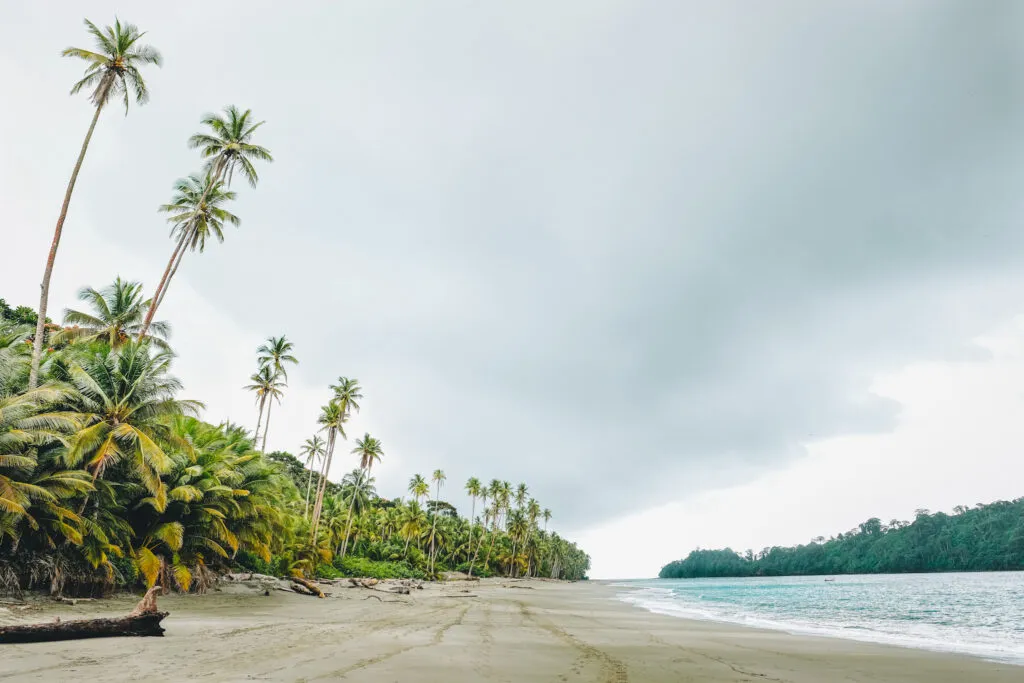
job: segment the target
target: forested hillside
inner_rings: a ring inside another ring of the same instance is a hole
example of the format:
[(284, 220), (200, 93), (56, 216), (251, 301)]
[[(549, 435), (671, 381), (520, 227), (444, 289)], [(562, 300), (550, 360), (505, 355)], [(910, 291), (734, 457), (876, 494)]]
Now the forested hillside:
[(893, 520), (886, 525), (877, 518), (868, 519), (857, 528), (827, 540), (819, 536), (806, 546), (766, 548), (757, 553), (749, 550), (742, 554), (727, 548), (723, 550), (694, 550), (686, 558), (666, 564), (658, 575), (662, 578), (682, 578), (924, 572), (1024, 570), (1024, 497), (1011, 501), (1000, 501), (971, 508), (958, 506), (952, 515), (919, 510), (913, 522)]

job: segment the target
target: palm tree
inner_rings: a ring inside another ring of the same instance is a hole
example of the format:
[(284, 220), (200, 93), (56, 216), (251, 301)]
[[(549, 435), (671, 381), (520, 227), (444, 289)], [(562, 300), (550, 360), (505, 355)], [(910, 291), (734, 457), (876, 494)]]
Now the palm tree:
[[(88, 287), (81, 289), (77, 298), (90, 304), (94, 312), (88, 313), (66, 308), (64, 315), (65, 328), (54, 336), (54, 342), (103, 341), (116, 349), (137, 333), (151, 301), (143, 299), (141, 283), (129, 282), (117, 277), (113, 284), (101, 290)], [(153, 322), (151, 338), (154, 344), (166, 348), (166, 341), (171, 331), (167, 322)]]
[(240, 219), (221, 205), (236, 198), (236, 193), (226, 190), (223, 181), (216, 181), (208, 174), (202, 177), (194, 174), (175, 183), (175, 193), (170, 203), (159, 206), (159, 211), (169, 213), (168, 221), (172, 224), (171, 236), (177, 240), (175, 249), (169, 262), (165, 278), (158, 290), (159, 297), (153, 308), (160, 306), (187, 250), (204, 252), (207, 239), (212, 237), (222, 244), (224, 240), (223, 226), (226, 222), (238, 227)]
[(314, 469), (314, 464), (317, 458), (322, 458), (325, 452), (323, 440), (317, 434), (311, 438), (306, 440), (300, 449), (300, 453), (307, 456), (306, 467), (309, 471), (305, 501), (304, 517), (308, 518), (309, 514), (309, 500)]
[(82, 467), (91, 473), (94, 481), (111, 468), (118, 468), (127, 478), (137, 480), (151, 495), (142, 502), (161, 512), (167, 501), (165, 486), (160, 477), (171, 469), (172, 462), (159, 443), (166, 440), (169, 419), (180, 414), (197, 414), (203, 404), (174, 398), (182, 384), (169, 374), (172, 354), (165, 350), (152, 351), (149, 342), (128, 342), (117, 349), (102, 346), (70, 364), (68, 381), (77, 391), (75, 407), (82, 426), (71, 439), (63, 458), (70, 467)]
[[(284, 335), (280, 337), (269, 337), (266, 342), (257, 349), (259, 368), (271, 368), (276, 377), (282, 377), (286, 381), (281, 382), (281, 387), (286, 386), (287, 374), (285, 363), (298, 364), (298, 360), (291, 354), (294, 346)], [(272, 405), (272, 401), (267, 407), (267, 421), (264, 427), (262, 449), (266, 452), (266, 444)], [(277, 398), (280, 403), (280, 394)]]
[(527, 499), (528, 493), (528, 486), (524, 483), (520, 483), (517, 488), (515, 494), (515, 502), (517, 508), (522, 509)]
[(84, 76), (71, 88), (71, 94), (76, 94), (84, 89), (91, 89), (90, 99), (96, 109), (82, 145), (67, 187), (44, 270), (30, 369), (29, 388), (38, 386), (38, 374), (43, 349), (49, 289), (55, 259), (74, 188), (101, 111), (117, 95), (122, 95), (127, 113), (132, 94), (139, 105), (148, 101), (149, 93), (138, 67), (144, 64), (161, 65), (161, 55), (154, 48), (138, 43), (144, 34), (131, 24), (122, 24), (117, 18), (113, 27), (108, 26), (102, 30), (86, 18), (85, 23), (88, 33), (94, 38), (96, 51), (70, 47), (62, 51), (62, 56), (80, 58), (88, 63)]
[(256, 402), (259, 407), (258, 421), (253, 437), (255, 443), (259, 438), (259, 433), (262, 422), (263, 412), (266, 406), (268, 399), (272, 402), (274, 400), (280, 401), (283, 385), (279, 375), (275, 374), (270, 367), (264, 366), (250, 377), (251, 384), (242, 388), (256, 393)]
[(470, 477), (467, 481), (465, 487), (465, 491), (471, 498), (471, 509), (470, 522), (471, 526), (475, 524), (475, 511), (476, 499), (480, 496), (482, 483), (475, 477)]
[(360, 408), (358, 401), (362, 399), (361, 389), (357, 379), (344, 377), (339, 377), (337, 385), (329, 385), (334, 394), (334, 400), (338, 401), (341, 408), (348, 416), (355, 412), (359, 412)]
[[(363, 438), (356, 440), (356, 446), (350, 451), (360, 457), (360, 465), (357, 472), (364, 472), (368, 478), (374, 460), (379, 461), (383, 455), (380, 441), (366, 433)], [(353, 494), (348, 515), (348, 522), (340, 554), (342, 559), (346, 556), (348, 538), (351, 528), (355, 502), (355, 498)]]
[[(71, 433), (81, 425), (77, 417), (61, 412), (47, 412), (48, 408), (69, 398), (68, 391), (49, 386), (10, 396), (0, 396), (0, 517), (7, 515), (14, 521), (25, 516), (33, 528), (37, 527), (36, 521), (30, 516), (28, 508), (33, 501), (42, 500), (55, 502), (56, 498), (51, 492), (31, 480), (37, 465), (34, 448), (49, 443), (61, 443), (64, 434)], [(0, 528), (0, 539), (4, 529)]]
[[(207, 160), (206, 174), (210, 181), (204, 183), (204, 193), (198, 198), (197, 206), (206, 205), (209, 195), (220, 187), (220, 182), (226, 180), (229, 186), (236, 168), (245, 176), (254, 189), (259, 179), (252, 160), (272, 162), (273, 158), (268, 150), (252, 143), (253, 134), (264, 122), (253, 123), (251, 110), (242, 111), (232, 104), (224, 109), (224, 115), (206, 114), (200, 122), (210, 128), (211, 133), (198, 133), (189, 138), (189, 148), (200, 149), (201, 156)], [(163, 293), (177, 261), (183, 256), (181, 245), (191, 231), (186, 227), (165, 270), (153, 299), (159, 303), (163, 298)], [(155, 310), (151, 311), (144, 324), (141, 334), (145, 336)]]
[(547, 526), (552, 516), (551, 509), (545, 508), (542, 512), (542, 517), (544, 520), (544, 532), (547, 533)]
[(337, 435), (341, 434), (342, 438), (346, 438), (343, 427), (348, 418), (348, 414), (337, 400), (333, 400), (323, 407), (317, 422), (322, 425), (321, 430), (327, 433), (326, 455), (324, 461), (313, 510), (311, 525), (311, 543), (316, 540), (327, 481), (327, 475), (330, 469)]
[[(429, 558), (430, 556), (430, 572), (433, 573), (434, 562), (435, 558), (435, 535), (438, 512), (435, 506), (431, 524)], [(436, 490), (434, 498), (435, 502), (439, 501), (439, 495), (440, 487), (446, 479), (445, 473), (440, 469), (436, 469), (432, 475), (432, 480), (436, 486)]]
[(415, 502), (418, 503), (420, 498), (429, 494), (429, 485), (422, 475), (416, 473), (410, 480), (408, 486), (408, 490), (414, 497)]

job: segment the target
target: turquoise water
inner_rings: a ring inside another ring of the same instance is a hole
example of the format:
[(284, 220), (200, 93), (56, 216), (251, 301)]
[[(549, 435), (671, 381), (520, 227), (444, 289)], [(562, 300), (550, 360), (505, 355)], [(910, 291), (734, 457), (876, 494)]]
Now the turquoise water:
[(827, 583), (823, 577), (787, 577), (731, 579), (653, 580), (617, 582), (622, 600), (661, 614), (734, 623), (749, 626), (964, 654), (1024, 665), (1024, 572), (837, 576)]

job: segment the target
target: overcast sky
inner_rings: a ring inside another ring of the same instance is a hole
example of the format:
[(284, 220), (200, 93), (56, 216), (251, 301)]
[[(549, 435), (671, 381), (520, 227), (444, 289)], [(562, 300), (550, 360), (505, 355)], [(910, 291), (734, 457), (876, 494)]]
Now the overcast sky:
[[(1024, 5), (1016, 1), (660, 2), (593, 0), (570, 2), (247, 2), (244, 13), (229, 3), (0, 2), (0, 65), (5, 75), (0, 190), (4, 254), (0, 297), (33, 306), (64, 186), (91, 114), (87, 99), (66, 94), (83, 67), (58, 55), (68, 45), (91, 47), (80, 20), (135, 22), (166, 58), (163, 69), (148, 69), (151, 104), (103, 113), (76, 191), (56, 266), (50, 308), (55, 319), (82, 285), (103, 286), (119, 275), (153, 286), (172, 247), (157, 206), (169, 199), (174, 180), (200, 167), (185, 143), (204, 113), (234, 103), (267, 121), (258, 139), (276, 156), (255, 191), (238, 184), (240, 227), (202, 255), (188, 256), (160, 314), (171, 321), (187, 397), (206, 401), (208, 420), (255, 424), (253, 399), (243, 391), (262, 337), (287, 333), (302, 361), (271, 424), (269, 447), (296, 452), (339, 374), (359, 378), (366, 397), (349, 435), (370, 431), (383, 441), (386, 458), (376, 472), (382, 495), (400, 496), (411, 473), (446, 469), (453, 501), (468, 476), (526, 481), (564, 534), (581, 539), (594, 558), (594, 576), (645, 576), (699, 544), (755, 548), (844, 531), (864, 519), (1021, 496), (1024, 406), (1024, 232), (1021, 228), (1024, 179)], [(356, 463), (341, 457), (335, 478)]]

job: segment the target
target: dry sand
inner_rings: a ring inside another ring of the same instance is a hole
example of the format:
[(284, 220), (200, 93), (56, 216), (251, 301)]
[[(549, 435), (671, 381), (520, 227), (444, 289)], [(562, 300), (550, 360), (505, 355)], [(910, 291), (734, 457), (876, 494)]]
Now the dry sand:
[[(239, 586), (201, 596), (168, 596), (160, 599), (161, 609), (170, 610), (164, 638), (120, 638), (23, 645), (0, 645), (0, 680), (21, 681), (271, 681), (432, 682), (457, 683), (482, 681), (541, 682), (655, 683), (767, 681), (801, 683), (858, 682), (996, 683), (1024, 681), (1024, 668), (968, 658), (823, 638), (802, 637), (652, 614), (614, 599), (617, 589), (597, 583), (574, 583), (493, 581), (429, 586), (408, 596), (392, 596), (356, 588), (327, 587), (334, 595), (325, 600), (273, 591), (269, 597)], [(0, 623), (123, 614), (135, 604), (130, 597), (75, 605), (52, 604), (15, 613), (0, 610)]]

